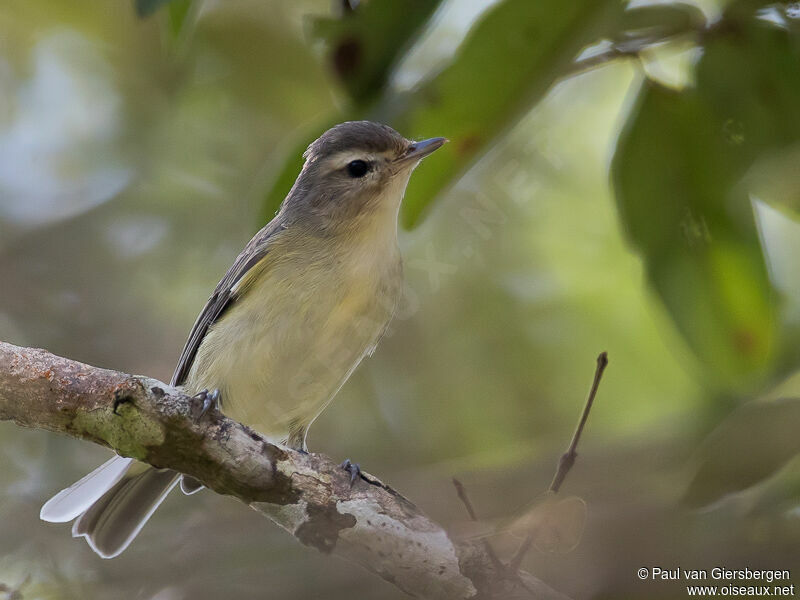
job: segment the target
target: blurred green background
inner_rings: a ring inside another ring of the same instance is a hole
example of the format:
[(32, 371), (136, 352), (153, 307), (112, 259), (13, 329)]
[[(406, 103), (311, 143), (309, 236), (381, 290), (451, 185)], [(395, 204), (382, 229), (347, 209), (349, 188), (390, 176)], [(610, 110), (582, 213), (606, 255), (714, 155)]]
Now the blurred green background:
[[(611, 362), (564, 493), (583, 497), (589, 514), (582, 542), (568, 555), (531, 552), (522, 566), (575, 599), (684, 598), (679, 582), (641, 582), (635, 574), (639, 566), (800, 569), (800, 137), (800, 5), (749, 0), (659, 3), (606, 0), (376, 0), (357, 2), (250, 0), (4, 0), (0, 9), (0, 340), (39, 347), (93, 364), (168, 380), (193, 318), (243, 244), (273, 214), (299, 169), (302, 149), (331, 124), (356, 117), (384, 121), (411, 138), (446, 136), (452, 141), (415, 172), (403, 207), (401, 239), (408, 284), (403, 304), (374, 357), (364, 362), (309, 433), (311, 450), (359, 461), (456, 533), (466, 519), (449, 479), (457, 475), (466, 485), (480, 516), (490, 522), (510, 518), (546, 488), (580, 412), (598, 352), (607, 349)], [(43, 501), (108, 457), (100, 447), (3, 423), (0, 435), (0, 599), (15, 589), (25, 598), (402, 598), (391, 585), (342, 561), (313, 552), (235, 501), (207, 492), (189, 498), (173, 493), (125, 555), (103, 562), (63, 527), (37, 520)], [(518, 541), (503, 534), (492, 539), (503, 558), (511, 555)]]

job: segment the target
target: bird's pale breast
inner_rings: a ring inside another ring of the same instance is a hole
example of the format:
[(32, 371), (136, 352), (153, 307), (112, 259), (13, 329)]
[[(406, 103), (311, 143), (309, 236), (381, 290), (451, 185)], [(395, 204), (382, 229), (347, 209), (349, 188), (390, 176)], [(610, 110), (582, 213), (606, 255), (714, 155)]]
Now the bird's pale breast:
[(339, 243), (286, 231), (283, 237), (241, 283), (246, 289), (203, 339), (185, 386), (193, 392), (205, 389), (220, 389), (223, 413), (252, 427), (275, 441), (297, 444), (296, 439), (325, 407), (363, 357), (375, 346), (394, 312), (402, 282), (401, 266), (395, 238), (368, 244)]

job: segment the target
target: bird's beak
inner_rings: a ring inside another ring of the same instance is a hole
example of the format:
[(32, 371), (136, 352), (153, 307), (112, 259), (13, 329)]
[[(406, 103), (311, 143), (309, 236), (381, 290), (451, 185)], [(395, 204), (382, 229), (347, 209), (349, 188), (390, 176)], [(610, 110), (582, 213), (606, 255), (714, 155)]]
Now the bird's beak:
[(437, 137), (421, 141), (412, 143), (404, 154), (400, 156), (396, 161), (400, 163), (417, 162), (430, 154), (449, 141), (442, 137)]

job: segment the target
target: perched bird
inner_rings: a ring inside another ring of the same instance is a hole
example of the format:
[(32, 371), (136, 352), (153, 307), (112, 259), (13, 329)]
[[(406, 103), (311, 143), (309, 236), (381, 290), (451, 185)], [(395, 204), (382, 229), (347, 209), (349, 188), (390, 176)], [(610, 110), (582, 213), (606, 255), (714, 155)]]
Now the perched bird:
[[(388, 126), (368, 121), (344, 122), (327, 131), (306, 149), (304, 166), (273, 220), (252, 238), (219, 283), (192, 328), (171, 381), (208, 404), (219, 400), (219, 408), (228, 416), (254, 428), (272, 441), (305, 452), (307, 430), (365, 356), (372, 353), (391, 319), (402, 288), (402, 267), (397, 238), (397, 215), (410, 175), (421, 160), (446, 142), (442, 137), (413, 143)], [(99, 555), (108, 559), (122, 553), (182, 476), (174, 471), (157, 469), (118, 455), (47, 502), (39, 515), (44, 521), (67, 522), (76, 519), (72, 531), (74, 537), (83, 536)], [(197, 482), (186, 477), (181, 484), (187, 494), (200, 488)]]

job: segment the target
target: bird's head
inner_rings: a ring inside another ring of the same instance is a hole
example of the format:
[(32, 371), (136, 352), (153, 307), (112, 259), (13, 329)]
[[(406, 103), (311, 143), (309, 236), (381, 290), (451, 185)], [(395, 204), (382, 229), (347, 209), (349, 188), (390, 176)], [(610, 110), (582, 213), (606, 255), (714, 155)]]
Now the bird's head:
[(332, 231), (368, 220), (369, 216), (386, 215), (395, 219), (411, 173), (421, 160), (443, 145), (447, 140), (443, 138), (433, 138), (418, 142), (410, 141), (388, 126), (370, 121), (353, 121), (339, 124), (327, 131), (310, 145), (304, 154), (305, 164), (284, 204), (284, 210), (295, 218), (314, 220), (323, 227)]

